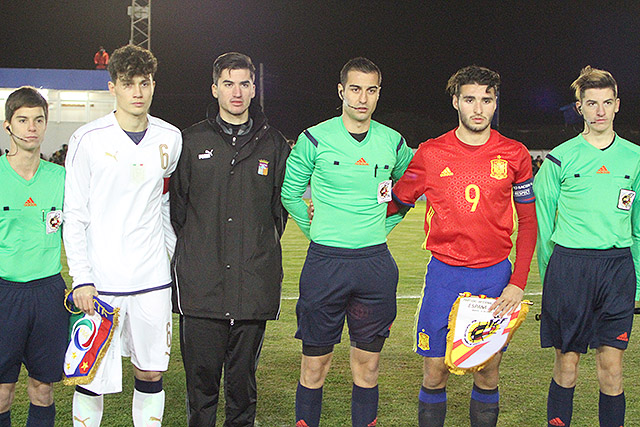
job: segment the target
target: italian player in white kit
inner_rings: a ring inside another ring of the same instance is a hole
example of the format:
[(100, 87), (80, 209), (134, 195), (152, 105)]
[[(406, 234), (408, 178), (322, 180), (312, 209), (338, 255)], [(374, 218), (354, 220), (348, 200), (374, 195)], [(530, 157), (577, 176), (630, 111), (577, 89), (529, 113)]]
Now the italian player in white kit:
[(170, 259), (175, 243), (175, 236), (169, 221), (168, 179), (174, 170), (180, 155), (182, 143), (181, 134), (177, 128), (148, 114), (155, 87), (154, 76), (158, 63), (150, 51), (129, 44), (113, 52), (108, 68), (111, 78), (108, 89), (116, 98), (116, 111), (79, 128), (71, 138), (66, 162), (64, 243), (73, 284), (74, 304), (85, 313), (93, 314), (93, 297), (99, 295), (102, 300), (119, 309), (119, 321), (108, 350), (90, 384), (76, 387), (73, 402), (73, 426), (95, 427), (100, 425), (103, 409), (103, 394), (120, 392), (122, 388), (122, 356), (131, 357), (135, 378), (132, 413), (134, 426), (161, 426), (164, 407), (162, 373), (168, 368), (171, 340)]

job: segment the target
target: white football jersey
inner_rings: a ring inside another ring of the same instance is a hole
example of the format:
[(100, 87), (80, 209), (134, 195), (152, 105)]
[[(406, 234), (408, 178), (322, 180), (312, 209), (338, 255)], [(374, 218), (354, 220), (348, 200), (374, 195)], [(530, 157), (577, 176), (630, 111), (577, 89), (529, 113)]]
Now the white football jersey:
[(174, 126), (158, 118), (148, 116), (149, 125), (143, 138), (137, 146), (119, 125), (113, 113), (80, 127), (70, 139), (66, 165), (63, 238), (73, 286), (92, 282), (99, 292), (114, 294), (133, 294), (164, 286), (171, 282), (169, 260), (175, 246), (175, 237), (169, 219), (169, 194), (163, 194), (164, 182), (175, 169), (182, 149), (182, 133)]

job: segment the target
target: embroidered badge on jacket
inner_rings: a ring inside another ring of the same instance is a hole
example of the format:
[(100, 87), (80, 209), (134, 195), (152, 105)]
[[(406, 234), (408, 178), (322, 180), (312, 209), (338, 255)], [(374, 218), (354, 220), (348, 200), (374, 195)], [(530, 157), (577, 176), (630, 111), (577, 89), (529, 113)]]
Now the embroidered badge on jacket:
[(258, 165), (257, 173), (260, 175), (267, 176), (269, 170), (268, 166), (269, 162), (268, 160), (260, 159)]

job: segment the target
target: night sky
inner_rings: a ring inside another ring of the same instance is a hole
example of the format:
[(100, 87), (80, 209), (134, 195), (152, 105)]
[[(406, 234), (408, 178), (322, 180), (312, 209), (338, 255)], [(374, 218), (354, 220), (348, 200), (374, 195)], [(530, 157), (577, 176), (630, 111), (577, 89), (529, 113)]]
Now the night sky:
[[(265, 110), (272, 124), (289, 137), (296, 137), (304, 128), (340, 113), (336, 89), (340, 67), (352, 56), (366, 56), (378, 64), (383, 72), (383, 88), (375, 118), (399, 128), (412, 144), (453, 127), (458, 122), (444, 89), (448, 77), (463, 65), (478, 64), (497, 70), (502, 76), (500, 115), (501, 128), (535, 129), (564, 123), (559, 108), (573, 100), (568, 87), (585, 64), (610, 70), (619, 83), (621, 110), (616, 119), (616, 127), (640, 128), (640, 2), (541, 1), (485, 2), (375, 0), (363, 1), (290, 0), (180, 1), (152, 0), (152, 50), (160, 62), (152, 113), (183, 128), (204, 118), (207, 105), (211, 100), (211, 63), (216, 56), (233, 49), (250, 55), (255, 64), (265, 63)], [(128, 0), (14, 1), (3, 0), (0, 10), (0, 67), (49, 68), (93, 68), (92, 57), (101, 44), (110, 52), (129, 41), (130, 22), (127, 12)]]

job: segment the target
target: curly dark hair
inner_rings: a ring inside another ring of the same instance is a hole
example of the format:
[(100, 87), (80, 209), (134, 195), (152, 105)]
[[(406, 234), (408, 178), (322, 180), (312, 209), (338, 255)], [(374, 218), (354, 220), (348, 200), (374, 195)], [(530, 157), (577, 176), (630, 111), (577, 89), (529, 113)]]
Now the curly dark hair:
[(498, 94), (500, 85), (500, 76), (498, 73), (487, 68), (474, 65), (470, 65), (459, 70), (449, 78), (446, 88), (447, 93), (451, 96), (459, 96), (461, 88), (461, 86), (469, 84), (488, 85), (487, 91), (492, 88), (494, 89), (496, 95)]
[(108, 66), (108, 70), (110, 74), (112, 82), (116, 82), (117, 78), (129, 80), (138, 75), (146, 76), (150, 75), (153, 77), (157, 70), (157, 60), (153, 54), (148, 50), (141, 47), (129, 44), (115, 50), (111, 56)]

